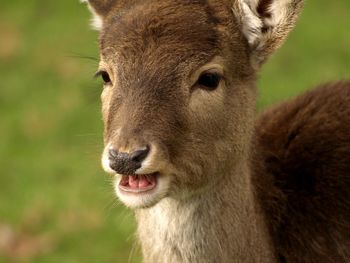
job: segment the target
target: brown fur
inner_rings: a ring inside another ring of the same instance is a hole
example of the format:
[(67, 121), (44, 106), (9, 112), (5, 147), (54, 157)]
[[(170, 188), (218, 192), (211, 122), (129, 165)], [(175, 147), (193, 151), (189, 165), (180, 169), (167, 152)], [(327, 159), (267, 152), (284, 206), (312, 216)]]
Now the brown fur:
[[(113, 84), (105, 87), (102, 96), (105, 131), (105, 144), (131, 153), (139, 147), (150, 143), (157, 153), (156, 164), (160, 176), (171, 178), (170, 188), (155, 200), (135, 210), (138, 226), (138, 236), (141, 243), (145, 262), (331, 262), (346, 262), (350, 260), (349, 249), (349, 181), (350, 167), (347, 161), (350, 151), (349, 121), (350, 112), (348, 107), (350, 83), (343, 83), (322, 87), (272, 109), (261, 115), (254, 127), (254, 116), (256, 95), (255, 81), (257, 68), (284, 40), (295, 21), (302, 4), (301, 0), (294, 0), (285, 7), (285, 17), (274, 24), (278, 16), (269, 9), (274, 1), (260, 1), (255, 13), (263, 15), (257, 19), (269, 19), (256, 26), (253, 33), (243, 29), (245, 12), (238, 0), (217, 1), (213, 0), (122, 0), (118, 1), (89, 1), (91, 6), (104, 19), (100, 38), (101, 68), (109, 73)], [(224, 78), (217, 90), (210, 92), (202, 90), (195, 83), (204, 66), (223, 67)]]
[(274, 241), (275, 246), (282, 262), (347, 262), (350, 258), (350, 158), (350, 81), (321, 86), (301, 96), (270, 109), (261, 115), (256, 126), (257, 142), (257, 151), (252, 167), (255, 171), (253, 179), (266, 215)]
[(88, 2), (92, 5), (95, 11), (98, 15), (104, 16), (108, 15), (108, 14), (111, 10), (114, 5), (115, 5), (116, 1), (114, 0), (89, 0)]

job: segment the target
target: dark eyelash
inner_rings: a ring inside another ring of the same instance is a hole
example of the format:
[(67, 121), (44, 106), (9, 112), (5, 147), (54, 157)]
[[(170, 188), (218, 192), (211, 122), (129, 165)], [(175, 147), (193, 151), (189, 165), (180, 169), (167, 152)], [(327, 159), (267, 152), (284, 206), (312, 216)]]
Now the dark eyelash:
[(109, 84), (111, 83), (111, 79), (109, 73), (106, 71), (102, 70), (98, 72), (95, 75), (95, 77), (102, 77), (103, 80), (105, 84)]
[(94, 75), (93, 77), (94, 79), (97, 78), (101, 77), (104, 71), (100, 70), (101, 71), (97, 71)]

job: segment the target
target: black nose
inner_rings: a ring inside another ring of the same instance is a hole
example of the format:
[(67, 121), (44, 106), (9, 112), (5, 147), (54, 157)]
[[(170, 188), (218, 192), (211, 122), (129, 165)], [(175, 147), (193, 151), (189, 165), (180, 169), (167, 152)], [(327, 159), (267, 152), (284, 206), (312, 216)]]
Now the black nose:
[(119, 174), (126, 175), (131, 175), (135, 174), (136, 170), (142, 167), (142, 162), (145, 160), (149, 153), (150, 149), (148, 146), (144, 146), (146, 147), (142, 147), (131, 153), (120, 152), (115, 149), (110, 149), (109, 152), (109, 156), (110, 166), (113, 170)]

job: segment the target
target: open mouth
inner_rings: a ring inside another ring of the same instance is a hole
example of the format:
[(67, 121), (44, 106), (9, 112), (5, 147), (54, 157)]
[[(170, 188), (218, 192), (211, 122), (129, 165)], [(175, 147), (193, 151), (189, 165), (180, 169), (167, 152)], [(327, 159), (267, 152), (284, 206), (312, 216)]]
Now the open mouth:
[(123, 175), (119, 185), (120, 190), (127, 193), (131, 193), (138, 194), (148, 192), (154, 189), (157, 185), (157, 179), (159, 174), (157, 173), (152, 173), (154, 174), (140, 175)]

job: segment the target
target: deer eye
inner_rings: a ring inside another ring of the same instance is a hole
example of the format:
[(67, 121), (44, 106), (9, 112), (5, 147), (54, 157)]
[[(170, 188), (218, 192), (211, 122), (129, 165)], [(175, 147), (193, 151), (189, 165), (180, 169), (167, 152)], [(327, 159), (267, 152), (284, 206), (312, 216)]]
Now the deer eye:
[(197, 83), (200, 87), (201, 88), (205, 90), (212, 91), (216, 89), (219, 85), (222, 78), (221, 75), (215, 72), (204, 72), (199, 78), (197, 82)]
[(111, 84), (111, 80), (109, 75), (107, 71), (100, 71), (96, 73), (95, 77), (101, 77), (104, 83), (104, 85), (109, 85)]

